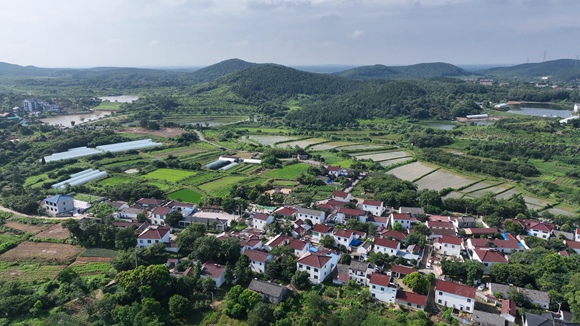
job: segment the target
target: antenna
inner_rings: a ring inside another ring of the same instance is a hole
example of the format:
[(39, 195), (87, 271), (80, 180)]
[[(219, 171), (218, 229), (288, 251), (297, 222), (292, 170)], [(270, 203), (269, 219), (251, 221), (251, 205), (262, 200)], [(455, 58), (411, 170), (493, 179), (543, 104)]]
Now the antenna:
[(577, 66), (578, 60), (579, 62), (580, 55), (576, 55), (576, 60), (574, 64), (574, 68), (573, 68), (574, 70)]
[(543, 58), (543, 62), (545, 62), (546, 61), (547, 51), (546, 49), (544, 52)]
[(528, 56), (526, 64), (527, 62), (529, 65), (529, 60), (530, 60)]

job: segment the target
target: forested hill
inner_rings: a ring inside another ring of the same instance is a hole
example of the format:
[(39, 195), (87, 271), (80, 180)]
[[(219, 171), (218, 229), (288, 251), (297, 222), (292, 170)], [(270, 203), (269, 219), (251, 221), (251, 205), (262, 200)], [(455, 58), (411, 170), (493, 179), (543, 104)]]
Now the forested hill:
[(382, 65), (364, 66), (334, 73), (334, 75), (356, 80), (385, 79), (428, 79), (442, 77), (446, 77), (467, 76), (472, 74), (463, 69), (447, 63), (436, 62), (438, 63), (423, 63), (406, 66), (388, 66)]
[(2, 62), (0, 62), (0, 76), (49, 76), (63, 70), (64, 69), (46, 68), (41, 68), (33, 66), (23, 66)]
[(511, 77), (530, 78), (549, 76), (553, 79), (563, 81), (570, 81), (580, 79), (580, 61), (569, 59), (562, 59), (537, 63), (530, 63), (517, 65), (509, 67), (498, 67), (476, 71), (477, 73), (501, 78)]
[(258, 66), (260, 64), (248, 62), (236, 58), (223, 61), (206, 67), (195, 71), (190, 74), (191, 78), (197, 82), (202, 83), (212, 81), (218, 78), (231, 73), (235, 73), (241, 71)]

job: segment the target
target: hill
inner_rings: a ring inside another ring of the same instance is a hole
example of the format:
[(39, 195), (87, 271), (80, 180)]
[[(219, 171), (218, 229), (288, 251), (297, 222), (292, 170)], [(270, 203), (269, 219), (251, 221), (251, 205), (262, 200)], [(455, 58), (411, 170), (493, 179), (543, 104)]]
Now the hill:
[(256, 63), (247, 62), (236, 58), (227, 60), (202, 68), (190, 73), (190, 77), (194, 80), (199, 83), (209, 82), (226, 75), (232, 73), (240, 72), (241, 71), (258, 66), (260, 65)]
[(51, 68), (41, 68), (33, 66), (23, 66), (2, 62), (0, 62), (0, 76), (49, 76), (61, 71), (65, 69)]
[(364, 66), (335, 73), (334, 75), (356, 80), (387, 79), (385, 80), (400, 79), (428, 79), (444, 77), (467, 76), (472, 74), (463, 69), (447, 63), (436, 62), (438, 63), (424, 63), (406, 66), (388, 66), (382, 65)]
[(537, 78), (545, 76), (550, 76), (552, 79), (562, 81), (570, 81), (580, 79), (580, 61), (569, 59), (558, 59), (560, 60), (555, 60), (538, 63), (529, 63), (517, 65), (509, 67), (499, 67), (481, 70), (478, 70), (477, 73), (498, 78), (511, 78), (515, 77), (520, 78)]

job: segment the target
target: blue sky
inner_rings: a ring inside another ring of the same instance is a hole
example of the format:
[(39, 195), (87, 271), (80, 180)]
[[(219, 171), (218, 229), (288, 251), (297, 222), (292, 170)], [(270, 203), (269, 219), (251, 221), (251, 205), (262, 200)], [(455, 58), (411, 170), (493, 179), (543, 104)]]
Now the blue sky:
[(346, 64), (380, 64), (395, 65), (442, 61), (457, 64), (493, 64), (542, 62), (545, 50), (547, 60), (575, 57), (580, 54), (580, 0), (70, 0), (19, 0), (0, 2), (0, 61), (19, 64), (49, 67), (136, 66), (203, 66), (231, 58), (238, 58), (253, 62), (272, 62), (288, 65)]

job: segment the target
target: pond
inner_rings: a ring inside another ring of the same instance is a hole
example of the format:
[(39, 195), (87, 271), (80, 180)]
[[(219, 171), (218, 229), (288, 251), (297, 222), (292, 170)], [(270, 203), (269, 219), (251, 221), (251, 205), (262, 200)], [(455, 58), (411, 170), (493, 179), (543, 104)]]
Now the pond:
[(548, 108), (538, 108), (523, 107), (519, 108), (513, 108), (506, 112), (522, 115), (534, 116), (547, 117), (556, 117), (565, 118), (571, 116), (572, 112), (571, 110), (554, 109)]
[(482, 126), (488, 126), (493, 125), (494, 121), (470, 121), (466, 122), (444, 121), (427, 121), (425, 122), (421, 122), (420, 125), (431, 128), (440, 130), (444, 130), (448, 131), (451, 130), (457, 126), (467, 125)]
[(97, 120), (105, 117), (110, 115), (112, 111), (97, 111), (93, 112), (83, 113), (78, 114), (62, 115), (51, 117), (46, 118), (42, 118), (41, 121), (47, 124), (52, 125), (56, 125), (71, 126), (71, 121), (75, 121), (75, 125), (82, 124), (83, 122), (87, 122)]
[(130, 103), (135, 101), (139, 99), (139, 96), (135, 95), (123, 95), (121, 96), (108, 96), (98, 97), (103, 101), (115, 102), (122, 103)]

